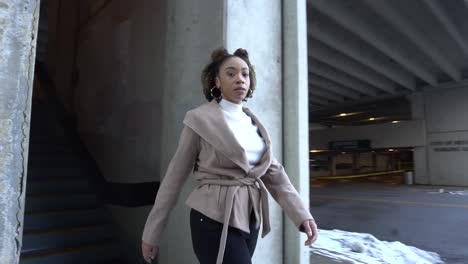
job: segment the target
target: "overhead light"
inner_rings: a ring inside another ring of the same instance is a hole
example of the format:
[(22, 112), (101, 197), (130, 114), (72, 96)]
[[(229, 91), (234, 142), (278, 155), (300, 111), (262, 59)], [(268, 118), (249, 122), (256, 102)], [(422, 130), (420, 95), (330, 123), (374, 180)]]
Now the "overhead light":
[(375, 118), (371, 117), (373, 118), (369, 118), (369, 121), (373, 121), (377, 119)]
[(397, 120), (396, 120), (391, 122), (394, 124), (401, 122)]
[(395, 150), (393, 149), (388, 149), (389, 152), (393, 152)]
[(363, 112), (344, 112), (331, 116), (334, 117), (347, 117), (360, 114), (365, 113)]
[(322, 152), (325, 150), (321, 150), (313, 149), (314, 150), (310, 150), (310, 153), (317, 153)]

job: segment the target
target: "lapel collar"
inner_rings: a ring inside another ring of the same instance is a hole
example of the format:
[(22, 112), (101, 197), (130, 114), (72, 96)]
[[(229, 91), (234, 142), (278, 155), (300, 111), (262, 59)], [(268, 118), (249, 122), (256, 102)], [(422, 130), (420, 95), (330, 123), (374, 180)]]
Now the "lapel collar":
[[(250, 166), (244, 150), (237, 140), (226, 122), (222, 108), (214, 99), (212, 101), (188, 112), (184, 120), (184, 124), (188, 126), (192, 129), (206, 141), (216, 149), (243, 169), (248, 175), (250, 171)], [(250, 116), (258, 128), (262, 137), (265, 141), (266, 148), (259, 165), (263, 165), (266, 162), (268, 167), (271, 153), (270, 148), (271, 142), (266, 130), (254, 114), (249, 109), (244, 107), (243, 110), (248, 116)]]
[(267, 132), (267, 131), (262, 124), (255, 115), (251, 112), (249, 108), (245, 107), (243, 107), (243, 111), (250, 117), (251, 117), (255, 124), (258, 128), (260, 132), (261, 137), (264, 139), (267, 146), (268, 147), (270, 147), (271, 143), (270, 138)]
[(266, 171), (270, 165), (271, 163), (272, 157), (271, 144), (271, 140), (267, 131), (263, 125), (258, 119), (250, 110), (249, 108), (244, 107), (243, 109), (246, 114), (251, 117), (253, 121), (257, 126), (259, 130), (261, 137), (264, 139), (265, 143), (265, 150), (257, 166), (254, 167), (253, 170), (257, 171)]
[(220, 152), (239, 166), (247, 173), (250, 169), (250, 167), (244, 150), (237, 140), (225, 121), (224, 114), (218, 103), (214, 99), (209, 103), (205, 104), (200, 107), (193, 110), (188, 113), (185, 118), (184, 123), (191, 128), (218, 151)]

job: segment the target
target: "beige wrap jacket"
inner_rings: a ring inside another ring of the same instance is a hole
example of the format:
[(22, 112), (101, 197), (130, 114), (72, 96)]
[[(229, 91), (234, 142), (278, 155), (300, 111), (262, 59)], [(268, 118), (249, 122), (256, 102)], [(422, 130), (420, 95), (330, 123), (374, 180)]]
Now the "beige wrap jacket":
[(237, 140), (226, 122), (221, 108), (217, 102), (213, 100), (187, 112), (184, 121), (184, 127), (181, 134), (178, 147), (170, 163), (165, 176), (161, 184), (153, 207), (147, 219), (143, 234), (142, 240), (151, 245), (159, 245), (162, 231), (166, 225), (169, 215), (188, 176), (192, 173), (198, 184), (185, 202), (188, 206), (219, 222), (224, 224), (218, 256), (218, 264), (222, 263), (228, 225), (249, 233), (249, 222), (251, 210), (255, 213), (257, 228), (262, 221), (262, 238), (270, 231), (268, 212), (268, 192), (272, 195), (293, 222), (299, 229), (304, 220), (313, 219), (308, 209), (291, 183), (282, 165), (273, 157), (270, 138), (266, 130), (254, 114), (247, 108), (243, 108), (244, 112), (251, 117), (265, 143), (265, 150), (259, 162), (251, 167), (248, 161), (244, 150)]

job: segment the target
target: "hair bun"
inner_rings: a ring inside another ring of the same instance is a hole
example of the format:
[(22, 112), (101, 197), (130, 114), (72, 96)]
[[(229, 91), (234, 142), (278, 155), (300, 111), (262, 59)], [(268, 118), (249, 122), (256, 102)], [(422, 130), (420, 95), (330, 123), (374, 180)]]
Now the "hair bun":
[(247, 50), (246, 50), (242, 48), (238, 48), (234, 53), (234, 55), (239, 57), (248, 58), (249, 56)]
[(229, 55), (228, 51), (224, 48), (219, 48), (215, 50), (214, 50), (211, 55), (211, 58), (213, 62), (219, 61), (223, 59), (225, 57)]

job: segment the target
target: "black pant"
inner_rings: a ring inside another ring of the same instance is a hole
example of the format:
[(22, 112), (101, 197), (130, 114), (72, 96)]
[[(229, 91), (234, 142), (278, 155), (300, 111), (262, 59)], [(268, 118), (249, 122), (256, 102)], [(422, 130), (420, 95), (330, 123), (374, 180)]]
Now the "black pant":
[[(201, 264), (216, 264), (223, 224), (209, 218), (196, 210), (192, 209), (190, 215), (190, 222), (192, 238), (192, 243), (194, 251), (200, 263)], [(255, 228), (255, 218), (253, 213), (250, 220), (250, 234), (233, 227), (228, 227), (228, 232), (225, 251), (224, 255), (223, 264), (252, 264), (251, 260), (256, 246), (259, 230)]]

